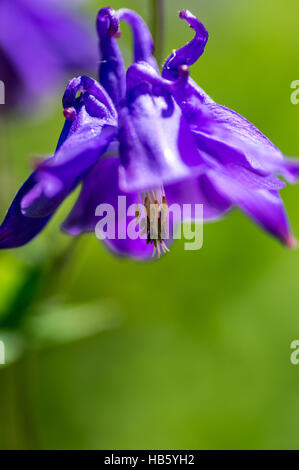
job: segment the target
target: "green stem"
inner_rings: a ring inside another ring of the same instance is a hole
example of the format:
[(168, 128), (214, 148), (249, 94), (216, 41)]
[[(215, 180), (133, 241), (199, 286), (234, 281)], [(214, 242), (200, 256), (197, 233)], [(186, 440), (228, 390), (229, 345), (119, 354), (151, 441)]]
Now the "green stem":
[(60, 284), (62, 274), (70, 267), (70, 261), (74, 258), (73, 255), (80, 237), (72, 238), (65, 248), (46, 263), (42, 263), (29, 268), (27, 272), (23, 283), (15, 294), (5, 313), (4, 317), (0, 323), (0, 328), (17, 328), (21, 325), (26, 314), (36, 308), (39, 303), (55, 294)]
[(165, 0), (151, 0), (150, 4), (151, 8), (151, 28), (153, 36), (155, 47), (155, 56), (159, 65), (163, 64), (162, 63), (164, 50), (164, 43), (165, 21)]
[(35, 449), (37, 444), (36, 441), (36, 435), (31, 411), (28, 407), (28, 398), (27, 393), (28, 381), (24, 382), (26, 371), (24, 371), (24, 359), (13, 364), (7, 365), (1, 372), (1, 407), (0, 411), (2, 427), (0, 434), (0, 445), (1, 449), (10, 450), (18, 450)]
[(69, 268), (70, 270), (70, 265), (72, 265), (71, 260), (76, 258), (75, 253), (78, 244), (81, 237), (77, 236), (78, 237), (71, 238), (66, 247), (52, 259), (45, 276), (43, 284), (39, 292), (38, 298), (46, 298), (51, 297), (51, 295), (55, 294), (57, 286), (59, 286), (62, 277)]

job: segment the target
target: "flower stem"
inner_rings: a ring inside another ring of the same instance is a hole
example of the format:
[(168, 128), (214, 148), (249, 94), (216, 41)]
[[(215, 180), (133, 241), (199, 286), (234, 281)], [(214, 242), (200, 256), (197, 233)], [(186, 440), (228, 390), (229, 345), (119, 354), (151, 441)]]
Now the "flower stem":
[(164, 48), (164, 43), (165, 21), (165, 0), (150, 0), (151, 12), (151, 28), (153, 36), (155, 47), (155, 56), (159, 65), (162, 64)]
[(66, 269), (70, 268), (73, 253), (79, 241), (79, 237), (71, 238), (65, 248), (55, 256), (51, 258), (48, 262), (43, 261), (39, 264), (30, 267), (26, 273), (24, 281), (15, 294), (11, 302), (7, 307), (4, 318), (0, 320), (0, 328), (19, 328), (28, 312), (37, 308), (39, 304), (57, 294), (60, 285), (61, 277)]
[(29, 403), (28, 388), (28, 378), (23, 382), (27, 373), (24, 369), (24, 360), (20, 360), (12, 364), (7, 365), (1, 373), (1, 423), (3, 423), (0, 436), (1, 444), (2, 448), (9, 450), (31, 450), (36, 448), (37, 444), (37, 438), (31, 410), (31, 403)]
[(39, 298), (47, 298), (52, 296), (56, 294), (57, 288), (59, 285), (62, 277), (64, 273), (70, 269), (71, 262), (73, 259), (73, 255), (81, 238), (80, 236), (76, 236), (78, 237), (71, 238), (65, 248), (52, 259), (47, 271), (44, 281), (39, 293)]

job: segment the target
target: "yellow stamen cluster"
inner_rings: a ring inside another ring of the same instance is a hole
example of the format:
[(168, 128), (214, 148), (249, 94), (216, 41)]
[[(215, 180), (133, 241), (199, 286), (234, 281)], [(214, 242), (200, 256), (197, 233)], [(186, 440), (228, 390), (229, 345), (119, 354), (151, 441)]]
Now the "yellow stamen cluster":
[[(162, 253), (170, 252), (165, 242), (165, 238), (168, 237), (168, 221), (167, 216), (168, 208), (164, 190), (163, 188), (156, 190), (152, 190), (142, 193), (142, 203), (145, 209), (145, 217), (140, 222), (141, 236), (147, 235), (146, 244), (154, 244), (153, 253), (154, 257), (157, 251), (158, 257), (160, 257)], [(139, 206), (139, 200), (136, 205), (136, 209), (135, 213), (137, 224), (142, 213), (141, 212)]]

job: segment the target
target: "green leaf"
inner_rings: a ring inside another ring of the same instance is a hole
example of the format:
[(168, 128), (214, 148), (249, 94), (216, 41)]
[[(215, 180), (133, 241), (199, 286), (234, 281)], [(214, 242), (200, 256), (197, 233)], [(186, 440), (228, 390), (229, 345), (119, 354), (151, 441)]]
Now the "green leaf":
[(92, 304), (74, 305), (48, 304), (44, 306), (40, 313), (27, 318), (25, 325), (25, 331), (32, 340), (31, 345), (40, 346), (55, 344), (61, 344), (78, 340), (95, 335), (103, 331), (115, 328), (121, 323), (121, 315), (118, 306), (113, 302), (108, 300)]

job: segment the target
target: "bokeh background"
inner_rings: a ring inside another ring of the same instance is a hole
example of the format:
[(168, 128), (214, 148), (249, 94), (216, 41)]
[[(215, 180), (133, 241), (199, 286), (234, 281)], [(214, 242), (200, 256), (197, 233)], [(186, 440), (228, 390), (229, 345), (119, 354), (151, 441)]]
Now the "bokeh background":
[[(0, 449), (298, 449), (299, 391), (299, 367), (290, 363), (290, 343), (299, 336), (299, 251), (288, 251), (258, 229), (237, 210), (220, 222), (204, 226), (204, 247), (198, 252), (183, 251), (183, 242), (177, 242), (169, 255), (155, 263), (141, 264), (112, 257), (93, 235), (83, 237), (75, 244), (57, 228), (74, 201), (77, 191), (63, 205), (41, 236), (25, 248), (0, 253), (0, 337), (7, 345), (7, 364), (0, 367)], [(216, 101), (236, 110), (253, 122), (287, 155), (299, 155), (299, 107), (290, 103), (291, 82), (299, 78), (299, 41), (298, 26), (299, 4), (297, 0), (168, 0), (167, 5), (164, 57), (190, 39), (192, 32), (178, 18), (178, 9), (188, 8), (204, 22), (211, 35), (205, 54), (192, 69), (192, 76)], [(66, 83), (62, 83), (51, 103), (32, 115), (1, 120), (1, 214), (3, 218), (10, 201), (29, 172), (32, 158), (38, 155), (48, 155), (54, 151), (63, 121), (60, 99)], [(299, 186), (289, 186), (282, 192), (295, 233), (299, 238)], [(148, 20), (150, 13), (148, 0), (109, 1), (114, 8), (126, 7), (135, 9)], [(101, 1), (83, 2), (82, 8), (92, 21), (98, 9), (107, 5)], [(131, 39), (128, 28), (123, 26), (122, 48), (128, 62)]]

